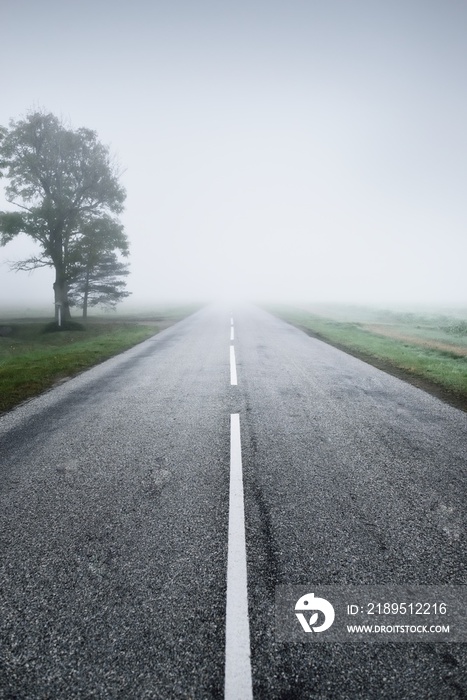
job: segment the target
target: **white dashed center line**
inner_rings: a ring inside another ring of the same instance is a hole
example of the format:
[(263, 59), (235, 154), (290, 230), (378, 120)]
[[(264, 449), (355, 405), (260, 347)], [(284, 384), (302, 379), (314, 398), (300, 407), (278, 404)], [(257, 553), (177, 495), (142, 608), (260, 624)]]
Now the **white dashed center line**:
[(232, 326), (231, 328), (230, 341), (233, 341), (234, 339), (234, 327)]
[(241, 451), (240, 418), (239, 414), (231, 414), (230, 483), (227, 580), (226, 625), (225, 700), (252, 700), (252, 683), (250, 653), (250, 641), (248, 607), (247, 576), (242, 465)]
[(235, 352), (234, 347), (232, 344), (230, 347), (230, 375), (231, 385), (237, 385), (237, 372), (236, 367)]

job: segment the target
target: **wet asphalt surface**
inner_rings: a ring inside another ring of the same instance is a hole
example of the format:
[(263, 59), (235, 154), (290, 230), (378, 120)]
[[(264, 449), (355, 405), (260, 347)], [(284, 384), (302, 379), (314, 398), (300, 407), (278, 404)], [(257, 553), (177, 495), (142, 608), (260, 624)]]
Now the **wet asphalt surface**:
[(289, 644), (275, 640), (274, 599), (276, 585), (414, 584), (465, 585), (465, 472), (467, 449), (466, 414), (415, 388), (321, 342), (253, 307), (234, 309), (238, 387), (230, 386), (229, 359), (230, 309), (206, 308), (127, 352), (59, 386), (0, 419), (0, 698), (62, 699), (79, 698), (223, 698), (229, 467), (229, 414), (240, 413), (243, 458), (253, 692), (257, 699), (464, 698), (467, 692), (465, 645), (448, 643), (352, 644)]

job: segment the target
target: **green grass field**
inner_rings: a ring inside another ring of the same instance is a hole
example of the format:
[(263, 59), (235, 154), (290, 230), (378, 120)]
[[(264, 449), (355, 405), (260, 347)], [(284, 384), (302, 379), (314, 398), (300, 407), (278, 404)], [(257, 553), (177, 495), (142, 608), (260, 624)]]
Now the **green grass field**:
[(313, 335), (391, 373), (404, 378), (460, 408), (467, 411), (467, 313), (464, 319), (463, 314), (452, 316), (444, 314), (417, 313), (337, 308), (317, 309), (277, 306), (268, 310), (287, 321)]
[(44, 319), (0, 319), (0, 413), (7, 411), (20, 403), (69, 378), (131, 347), (155, 334), (193, 312), (194, 306), (159, 310), (153, 314), (125, 316), (97, 317), (88, 319), (82, 330), (43, 332), (48, 322)]

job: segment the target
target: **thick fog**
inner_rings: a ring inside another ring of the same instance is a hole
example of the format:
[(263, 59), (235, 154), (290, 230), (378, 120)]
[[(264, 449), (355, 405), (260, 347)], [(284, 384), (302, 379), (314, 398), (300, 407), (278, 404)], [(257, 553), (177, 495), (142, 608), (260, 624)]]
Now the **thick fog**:
[[(2, 0), (2, 71), (0, 125), (25, 115), (30, 108), (44, 108), (69, 121), (72, 127), (89, 126), (118, 155), (128, 196), (123, 221), (130, 240), (132, 273), (127, 282), (133, 303), (186, 299), (235, 298), (312, 301), (466, 303), (467, 193), (467, 4), (462, 0), (302, 0), (274, 1), (138, 0), (128, 3), (100, 0), (67, 3), (60, 0)], [(26, 257), (35, 250), (27, 238), (21, 238), (0, 250), (0, 294), (2, 303), (52, 302), (53, 272), (11, 273), (4, 261)]]

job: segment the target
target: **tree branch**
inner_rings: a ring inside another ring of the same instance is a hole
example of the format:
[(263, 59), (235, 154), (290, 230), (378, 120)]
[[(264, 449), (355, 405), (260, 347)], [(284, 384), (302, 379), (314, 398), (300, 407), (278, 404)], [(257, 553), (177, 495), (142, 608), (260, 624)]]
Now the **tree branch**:
[(18, 203), (13, 200), (11, 200), (7, 199), (6, 201), (11, 204), (13, 204), (13, 205), (23, 209), (31, 213), (33, 212), (33, 209), (27, 207)]
[(35, 257), (35, 256), (28, 259), (20, 261), (6, 261), (10, 268), (10, 270), (15, 272), (22, 271), (27, 271), (29, 272), (35, 269), (43, 267), (51, 267), (52, 263), (43, 258)]

